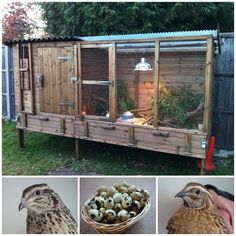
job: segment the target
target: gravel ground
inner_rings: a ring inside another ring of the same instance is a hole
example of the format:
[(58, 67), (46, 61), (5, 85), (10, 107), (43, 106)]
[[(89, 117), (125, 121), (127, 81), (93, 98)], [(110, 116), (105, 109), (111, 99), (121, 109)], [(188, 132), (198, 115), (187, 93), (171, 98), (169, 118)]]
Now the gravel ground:
[(81, 173), (75, 172), (72, 168), (60, 167), (59, 168), (52, 170), (47, 174), (50, 175), (99, 175), (95, 172), (85, 172)]

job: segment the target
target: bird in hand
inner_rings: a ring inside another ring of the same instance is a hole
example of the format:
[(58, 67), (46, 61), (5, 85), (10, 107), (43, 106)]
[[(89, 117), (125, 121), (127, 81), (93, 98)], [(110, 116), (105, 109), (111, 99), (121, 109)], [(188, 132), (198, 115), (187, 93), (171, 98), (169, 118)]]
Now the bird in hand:
[(210, 193), (206, 188), (206, 187), (198, 183), (188, 183), (183, 190), (177, 193), (175, 197), (179, 197), (183, 199), (183, 204), (180, 208), (169, 221), (166, 228), (169, 234), (223, 234), (227, 233), (227, 231), (223, 220), (219, 213)]
[(77, 224), (75, 220), (72, 216), (69, 209), (65, 205), (60, 198), (58, 194), (53, 191), (53, 189), (46, 184), (36, 184), (28, 187), (22, 192), (22, 196), (21, 201), (19, 205), (19, 211), (25, 208), (27, 209), (26, 230), (27, 234), (77, 234)]

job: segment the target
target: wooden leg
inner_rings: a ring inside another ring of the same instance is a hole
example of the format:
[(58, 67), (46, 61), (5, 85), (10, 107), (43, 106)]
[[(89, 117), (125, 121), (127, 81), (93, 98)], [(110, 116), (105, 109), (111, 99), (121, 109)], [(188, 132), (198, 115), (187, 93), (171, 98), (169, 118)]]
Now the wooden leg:
[(76, 138), (75, 139), (75, 144), (76, 158), (77, 160), (81, 159), (79, 158), (80, 156), (80, 146), (79, 148), (80, 144), (80, 140)]
[(202, 166), (201, 170), (200, 175), (206, 175), (205, 161), (205, 159), (202, 159), (201, 162), (201, 166)]
[(22, 129), (18, 129), (18, 133), (19, 143), (20, 148), (24, 148), (24, 130)]

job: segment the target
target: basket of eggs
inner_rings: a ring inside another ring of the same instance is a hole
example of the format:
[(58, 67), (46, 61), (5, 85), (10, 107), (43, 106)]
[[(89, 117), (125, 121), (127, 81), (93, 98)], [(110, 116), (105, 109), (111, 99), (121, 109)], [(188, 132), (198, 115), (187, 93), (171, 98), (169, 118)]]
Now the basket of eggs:
[(143, 189), (140, 189), (133, 185), (129, 185), (125, 180), (122, 184), (115, 184), (109, 187), (101, 186), (97, 189), (97, 193), (88, 199), (82, 208), (82, 213), (81, 213), (83, 220), (87, 223), (99, 233), (110, 234), (115, 234), (122, 233), (126, 231), (132, 226), (136, 223), (146, 214), (150, 207), (150, 197), (148, 191)]

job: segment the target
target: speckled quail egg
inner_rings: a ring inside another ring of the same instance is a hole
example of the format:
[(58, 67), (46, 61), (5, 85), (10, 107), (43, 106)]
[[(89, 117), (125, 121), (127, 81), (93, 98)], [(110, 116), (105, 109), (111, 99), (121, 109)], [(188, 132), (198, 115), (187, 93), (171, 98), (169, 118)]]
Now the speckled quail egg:
[(130, 185), (126, 182), (128, 181), (123, 181), (121, 185), (122, 186), (128, 188)]
[(141, 189), (143, 190), (140, 191), (142, 195), (143, 195), (145, 199), (148, 199), (150, 196), (149, 192), (146, 190)]
[(114, 202), (116, 203), (120, 203), (122, 200), (123, 194), (118, 192), (119, 193), (116, 193), (113, 197)]
[(103, 212), (102, 214), (99, 210), (95, 209), (92, 209), (88, 211), (88, 216), (89, 214), (90, 218), (98, 222), (102, 220), (103, 216)]
[(109, 197), (113, 197), (117, 192), (116, 188), (112, 186), (108, 188), (107, 191)]
[(85, 203), (85, 208), (88, 210), (93, 209), (97, 209), (97, 205), (96, 205), (95, 201), (92, 200)]
[(128, 191), (127, 187), (122, 186), (118, 188), (118, 192), (125, 193), (129, 192)]
[(118, 212), (123, 209), (123, 207), (121, 203), (116, 203), (114, 207), (114, 209), (117, 213)]
[(103, 207), (98, 210), (102, 213), (103, 213), (104, 216), (106, 209)]
[(106, 192), (101, 192), (100, 195), (102, 197), (105, 199), (108, 197), (108, 193)]
[(127, 193), (123, 193), (123, 197), (128, 196), (130, 195)]
[(114, 201), (112, 197), (110, 197), (106, 199), (104, 205), (105, 208), (108, 209), (113, 209), (114, 207)]
[(99, 193), (99, 194), (103, 192), (107, 192), (107, 187), (105, 185), (101, 185), (99, 188), (98, 186), (97, 193)]
[(130, 214), (125, 210), (124, 209), (122, 210), (117, 214), (118, 218), (122, 221), (125, 221), (129, 219), (130, 218)]
[(96, 195), (95, 200), (95, 204), (96, 204), (98, 209), (99, 209), (104, 206), (105, 200), (103, 197), (99, 196), (97, 197)]
[(144, 208), (146, 204), (144, 200), (145, 199), (142, 199), (138, 202), (140, 203), (140, 207), (143, 208)]
[(127, 190), (127, 191), (129, 194), (136, 191), (137, 189), (135, 185), (131, 185)]
[(122, 185), (120, 184), (116, 184), (118, 183), (112, 185), (112, 186), (117, 189)]
[(116, 212), (114, 210), (110, 209), (108, 209), (107, 211), (106, 209), (105, 216), (108, 221), (114, 221), (116, 217)]
[(142, 199), (142, 194), (139, 192), (132, 192), (130, 195), (133, 200), (137, 200), (138, 201)]
[(122, 206), (125, 208), (127, 208), (131, 206), (132, 202), (132, 198), (128, 196), (126, 196), (122, 198)]
[(137, 216), (137, 213), (134, 211), (130, 211), (129, 213), (131, 218)]
[(139, 201), (134, 200), (131, 205), (132, 212), (133, 211), (139, 211), (139, 210), (141, 207)]

